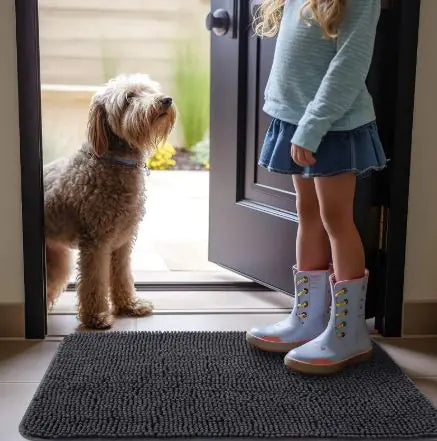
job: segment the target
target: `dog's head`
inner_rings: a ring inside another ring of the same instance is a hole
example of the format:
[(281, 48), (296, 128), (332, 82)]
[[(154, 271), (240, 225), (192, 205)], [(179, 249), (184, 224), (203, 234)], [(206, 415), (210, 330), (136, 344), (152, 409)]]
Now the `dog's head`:
[(166, 139), (174, 125), (176, 116), (176, 112), (171, 98), (161, 92), (158, 83), (152, 81), (148, 75), (142, 74), (134, 74), (130, 75), (121, 75), (111, 80), (98, 91), (92, 98), (88, 123), (88, 140), (98, 157), (108, 150), (111, 141), (115, 135), (124, 140), (132, 147), (150, 152)]

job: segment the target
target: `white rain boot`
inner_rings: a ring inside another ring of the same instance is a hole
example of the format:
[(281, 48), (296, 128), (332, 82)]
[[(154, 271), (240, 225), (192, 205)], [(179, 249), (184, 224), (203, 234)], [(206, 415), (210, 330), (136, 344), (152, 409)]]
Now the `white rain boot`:
[(330, 304), (329, 277), (332, 270), (299, 272), (294, 268), (295, 290), (296, 294), (292, 311), (286, 319), (274, 324), (252, 329), (246, 333), (246, 339), (249, 344), (263, 350), (275, 352), (286, 352), (311, 340), (323, 332), (327, 325), (329, 317), (327, 312)]
[(367, 269), (364, 278), (348, 281), (336, 282), (334, 274), (330, 278), (332, 301), (331, 313), (328, 325), (324, 332), (313, 340), (301, 346), (290, 351), (285, 357), (284, 361), (286, 366), (294, 370), (310, 374), (331, 374), (341, 371), (348, 365), (367, 360), (372, 356), (372, 345), (367, 328), (365, 318), (365, 303), (368, 279)]

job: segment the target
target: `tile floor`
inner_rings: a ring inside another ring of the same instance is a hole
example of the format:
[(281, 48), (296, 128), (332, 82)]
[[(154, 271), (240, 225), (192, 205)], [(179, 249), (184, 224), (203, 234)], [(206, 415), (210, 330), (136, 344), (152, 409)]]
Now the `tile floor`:
[[(244, 330), (252, 326), (271, 322), (280, 319), (286, 315), (290, 299), (282, 294), (255, 292), (166, 293), (148, 293), (147, 297), (153, 299), (157, 307), (155, 315), (142, 319), (127, 319), (117, 320), (114, 329), (137, 330)], [(49, 315), (50, 336), (44, 341), (0, 341), (0, 441), (14, 441), (23, 439), (18, 432), (18, 424), (63, 336), (75, 330), (78, 322), (72, 313)], [(437, 337), (400, 339), (385, 339), (375, 337), (383, 347), (432, 401), (437, 407)]]

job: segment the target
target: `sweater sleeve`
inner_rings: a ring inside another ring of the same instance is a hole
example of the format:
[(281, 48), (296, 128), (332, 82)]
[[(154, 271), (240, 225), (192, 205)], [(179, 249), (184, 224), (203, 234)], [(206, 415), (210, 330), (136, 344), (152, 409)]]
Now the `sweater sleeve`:
[(349, 0), (348, 5), (347, 15), (339, 31), (337, 42), (337, 51), (312, 102), (308, 105), (304, 114), (299, 123), (291, 142), (313, 152), (317, 151), (322, 139), (329, 130), (334, 122), (343, 117), (351, 107), (364, 87), (369, 70), (372, 58), (377, 25), (380, 13), (380, 0)]

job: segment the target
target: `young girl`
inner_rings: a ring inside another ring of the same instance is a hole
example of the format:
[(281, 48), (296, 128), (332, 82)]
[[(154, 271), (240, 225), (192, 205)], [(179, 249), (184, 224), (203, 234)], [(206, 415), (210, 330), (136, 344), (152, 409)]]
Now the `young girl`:
[(290, 368), (307, 373), (326, 374), (340, 371), (347, 365), (368, 359), (371, 355), (372, 347), (365, 321), (365, 303), (368, 275), (365, 265), (363, 246), (353, 219), (353, 207), (356, 179), (386, 166), (386, 159), (377, 131), (373, 103), (365, 84), (371, 61), (377, 24), (380, 12), (380, 0), (263, 0), (255, 27), (260, 36), (278, 36), (273, 65), (266, 89), (264, 111), (273, 117), (258, 163), (272, 172), (291, 174), (296, 192), (299, 221), (297, 240), (297, 265), (294, 272), (296, 296), (292, 312), (284, 321), (271, 325), (252, 329), (247, 332), (247, 342), (267, 351), (288, 352), (284, 362)]

